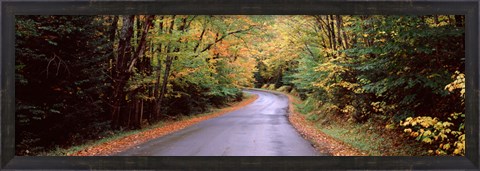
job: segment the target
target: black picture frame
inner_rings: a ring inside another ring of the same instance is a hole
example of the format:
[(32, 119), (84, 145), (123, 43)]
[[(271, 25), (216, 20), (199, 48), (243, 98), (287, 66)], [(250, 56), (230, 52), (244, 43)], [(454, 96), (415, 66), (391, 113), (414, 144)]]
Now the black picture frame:
[[(58, 0), (32, 1), (6, 0), (0, 2), (1, 18), (1, 31), (0, 50), (2, 55), (0, 65), (0, 102), (0, 132), (0, 170), (46, 169), (79, 170), (221, 170), (312, 170), (393, 169), (398, 170), (423, 169), (479, 170), (479, 99), (480, 95), (479, 82), (479, 51), (480, 47), (479, 34), (479, 0), (417, 0), (413, 1), (383, 0), (167, 0), (145, 1), (84, 1)], [(15, 134), (15, 46), (15, 30), (14, 25), (15, 15), (108, 15), (139, 14), (199, 14), (218, 15), (239, 14), (258, 15), (333, 14), (356, 15), (430, 15), (434, 14), (465, 15), (466, 25), (465, 35), (466, 51), (466, 153), (465, 157), (414, 157), (406, 156), (384, 157), (362, 157), (358, 156), (342, 157), (118, 157), (41, 157), (15, 156), (14, 144)]]

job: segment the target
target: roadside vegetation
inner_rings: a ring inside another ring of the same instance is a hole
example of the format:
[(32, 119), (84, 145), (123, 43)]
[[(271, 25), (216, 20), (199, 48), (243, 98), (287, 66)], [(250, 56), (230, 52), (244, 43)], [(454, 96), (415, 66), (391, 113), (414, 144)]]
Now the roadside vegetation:
[(295, 106), (305, 119), (322, 132), (370, 155), (465, 155), (465, 43), (465, 17), (459, 15), (398, 16), (325, 15), (303, 16), (235, 16), (134, 15), (130, 16), (16, 16), (16, 65), (16, 93), (16, 155), (40, 155), (55, 149), (63, 149), (127, 132), (142, 130), (153, 127), (164, 122), (188, 116), (192, 117), (218, 107), (243, 99), (241, 88), (252, 87), (282, 91), (298, 97), (301, 102)]
[(97, 140), (91, 140), (81, 145), (64, 148), (57, 148), (48, 152), (40, 153), (41, 156), (108, 156), (128, 149), (134, 147), (134, 146), (148, 141), (180, 130), (193, 125), (199, 122), (223, 115), (241, 108), (251, 103), (257, 99), (259, 95), (244, 93), (244, 101), (227, 103), (227, 106), (220, 108), (213, 108), (208, 112), (200, 114), (187, 116), (181, 116), (175, 119), (171, 120), (162, 121), (155, 124), (147, 126), (141, 129), (112, 132), (110, 136)]
[[(258, 70), (255, 74), (257, 87), (285, 91), (300, 97), (303, 102), (297, 108), (305, 114), (307, 119), (316, 124), (322, 131), (351, 144), (374, 155), (465, 155), (464, 117), (465, 109), (464, 99), (465, 87), (464, 71), (465, 67), (464, 24), (464, 16), (347, 16), (329, 15), (327, 16), (310, 16), (278, 17), (271, 26), (270, 36), (263, 36), (262, 49), (270, 49), (269, 53), (264, 53), (257, 65)], [(415, 145), (410, 146), (412, 139)]]
[(129, 16), (16, 16), (16, 33), (15, 52), (16, 68), (15, 92), (16, 118), (16, 155), (36, 155), (57, 148), (65, 148), (83, 144), (90, 140), (100, 139), (125, 131), (141, 129), (164, 121), (206, 112), (211, 108), (220, 107), (232, 101), (240, 101), (242, 97), (241, 88), (251, 86), (253, 81), (254, 60), (244, 44), (251, 39), (258, 27), (261, 17), (253, 18), (242, 16), (187, 16), (175, 15), (155, 16), (133, 15)]

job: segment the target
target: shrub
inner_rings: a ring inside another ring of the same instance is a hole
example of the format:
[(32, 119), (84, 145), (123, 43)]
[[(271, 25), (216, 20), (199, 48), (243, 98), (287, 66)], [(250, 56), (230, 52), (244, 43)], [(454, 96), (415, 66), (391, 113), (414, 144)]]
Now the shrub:
[[(409, 117), (405, 121), (400, 123), (400, 125), (405, 127), (404, 132), (408, 133), (417, 140), (431, 145), (432, 149), (429, 150), (429, 154), (434, 152), (438, 155), (465, 155), (465, 131), (464, 127), (465, 119), (465, 114), (462, 112), (454, 112), (446, 119), (449, 121), (442, 121), (435, 117), (433, 118), (429, 116)], [(457, 93), (461, 98), (461, 104), (464, 105), (465, 87), (465, 81), (464, 74), (457, 71), (452, 77), (454, 81), (444, 87), (451, 93)]]
[[(429, 116), (422, 116), (413, 118), (411, 117), (407, 118), (405, 121), (400, 123), (401, 126), (405, 127), (404, 132), (408, 133), (417, 140), (427, 144), (430, 144), (432, 149), (429, 150), (429, 154), (435, 152), (435, 154), (440, 155), (465, 155), (465, 134), (464, 125), (465, 115), (461, 113), (454, 113), (447, 119), (450, 121), (441, 121), (437, 118), (433, 118)], [(453, 122), (460, 121), (458, 125)]]
[(267, 88), (267, 89), (271, 90), (275, 90), (275, 84), (269, 84)]
[(277, 91), (279, 91), (289, 93), (292, 89), (292, 87), (290, 86), (282, 86), (278, 88)]

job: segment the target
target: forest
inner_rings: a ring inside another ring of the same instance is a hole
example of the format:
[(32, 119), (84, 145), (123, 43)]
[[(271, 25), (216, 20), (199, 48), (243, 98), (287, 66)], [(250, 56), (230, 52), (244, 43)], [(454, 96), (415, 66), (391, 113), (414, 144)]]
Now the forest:
[(465, 155), (465, 101), (465, 17), (460, 15), (398, 16), (329, 15), (302, 16), (174, 15), (86, 16), (24, 16), (18, 15), (15, 24), (15, 105), (16, 109), (15, 136), (16, 155), (38, 155), (56, 148), (64, 148), (103, 138), (122, 131), (140, 129), (164, 120), (174, 120), (184, 116), (196, 115), (224, 106), (229, 102), (243, 100), (243, 88), (260, 88), (280, 91), (297, 96), (303, 101), (298, 107), (310, 122), (325, 126), (340, 123), (367, 125), (381, 125), (375, 131), (399, 135), (396, 141), (414, 141), (421, 144), (424, 152), (416, 155)]

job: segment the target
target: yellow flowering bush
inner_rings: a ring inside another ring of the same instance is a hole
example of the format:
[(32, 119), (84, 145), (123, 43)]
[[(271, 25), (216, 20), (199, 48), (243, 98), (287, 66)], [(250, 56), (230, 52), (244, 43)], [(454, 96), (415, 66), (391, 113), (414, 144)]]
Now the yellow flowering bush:
[(429, 116), (410, 117), (400, 123), (401, 126), (405, 127), (404, 132), (415, 138), (419, 141), (431, 145), (432, 149), (429, 150), (429, 153), (434, 153), (437, 155), (465, 155), (465, 137), (464, 124), (462, 121), (459, 125), (455, 125), (452, 121), (454, 120), (459, 120), (464, 121), (465, 115), (460, 113), (454, 113), (447, 119), (452, 120), (450, 121), (442, 121), (438, 120), (438, 118), (433, 118)]

